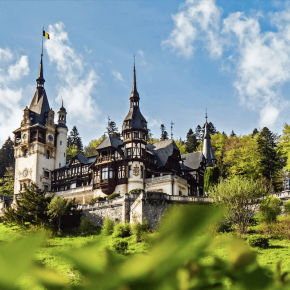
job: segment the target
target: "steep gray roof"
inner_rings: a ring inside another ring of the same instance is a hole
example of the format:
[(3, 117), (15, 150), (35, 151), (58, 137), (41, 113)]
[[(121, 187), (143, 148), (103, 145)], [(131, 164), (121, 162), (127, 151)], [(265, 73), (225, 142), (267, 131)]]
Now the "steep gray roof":
[(117, 149), (119, 146), (123, 144), (124, 143), (120, 140), (111, 136), (107, 136), (97, 147), (96, 150), (97, 150), (109, 147), (113, 147)]
[(44, 88), (42, 87), (37, 87), (37, 88), (29, 108), (31, 112), (34, 112), (32, 122), (32, 124), (36, 124), (38, 123), (42, 125), (45, 125), (47, 116), (47, 114), (50, 110), (50, 108), (46, 93)]
[(130, 123), (129, 127), (132, 129), (143, 129), (144, 127), (144, 122), (148, 123), (147, 122), (146, 120), (143, 116), (140, 111), (139, 107), (131, 107), (129, 111), (129, 112), (124, 120), (125, 121), (130, 121)]
[(203, 160), (203, 153), (200, 151), (196, 152), (181, 155), (181, 159), (183, 159), (183, 164), (181, 164), (181, 169), (190, 171), (193, 170), (197, 170), (200, 166), (200, 165)]
[(150, 151), (150, 152), (154, 154), (157, 160), (157, 166), (162, 167), (160, 166), (164, 166), (167, 163), (168, 157), (172, 155), (173, 154), (173, 150), (175, 149), (179, 151), (179, 149), (175, 143), (172, 139), (167, 140), (162, 141), (152, 144), (148, 144), (146, 145), (146, 149)]

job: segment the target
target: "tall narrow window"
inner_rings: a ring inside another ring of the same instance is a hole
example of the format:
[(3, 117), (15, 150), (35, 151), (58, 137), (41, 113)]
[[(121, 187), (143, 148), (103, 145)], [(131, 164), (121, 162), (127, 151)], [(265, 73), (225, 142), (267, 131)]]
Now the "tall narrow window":
[(113, 168), (110, 168), (109, 171), (109, 177), (110, 179), (113, 178)]
[(25, 149), (24, 154), (24, 158), (27, 158), (28, 156), (28, 149)]
[(141, 178), (143, 178), (143, 166), (141, 166)]
[(132, 177), (132, 166), (128, 166), (128, 177)]
[(61, 163), (59, 163), (59, 167), (61, 167)]
[(60, 141), (60, 145), (62, 145), (62, 141)]
[(131, 148), (128, 148), (127, 151), (127, 156), (131, 156)]
[(49, 159), (50, 157), (50, 151), (48, 149), (46, 152), (46, 159)]
[(102, 168), (102, 180), (109, 178), (108, 177), (108, 168), (106, 167), (104, 168)]

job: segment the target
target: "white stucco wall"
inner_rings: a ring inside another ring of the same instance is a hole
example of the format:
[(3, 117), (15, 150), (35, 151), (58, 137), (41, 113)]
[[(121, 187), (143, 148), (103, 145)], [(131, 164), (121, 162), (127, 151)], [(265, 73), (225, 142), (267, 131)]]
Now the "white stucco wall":
[[(66, 157), (67, 139), (67, 132), (68, 132), (67, 128), (59, 127), (58, 126), (57, 130), (59, 134), (57, 135), (56, 146), (56, 150), (55, 169), (56, 169), (66, 165)], [(60, 165), (62, 166), (59, 166)]]

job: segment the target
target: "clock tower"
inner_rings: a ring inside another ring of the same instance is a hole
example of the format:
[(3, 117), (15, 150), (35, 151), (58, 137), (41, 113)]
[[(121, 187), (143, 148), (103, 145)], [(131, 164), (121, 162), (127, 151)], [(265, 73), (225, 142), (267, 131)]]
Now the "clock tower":
[(40, 189), (47, 191), (51, 191), (51, 171), (55, 169), (55, 162), (57, 150), (57, 137), (58, 133), (57, 126), (54, 122), (54, 111), (50, 108), (44, 85), (42, 54), (41, 57), (39, 72), (38, 76), (36, 80), (37, 84), (36, 91), (29, 107), (25, 108), (20, 128), (17, 129), (13, 132), (15, 136), (14, 141), (14, 145), (15, 149), (14, 153), (15, 159), (15, 176), (14, 193), (15, 195), (24, 190), (24, 184), (29, 185), (34, 182)]

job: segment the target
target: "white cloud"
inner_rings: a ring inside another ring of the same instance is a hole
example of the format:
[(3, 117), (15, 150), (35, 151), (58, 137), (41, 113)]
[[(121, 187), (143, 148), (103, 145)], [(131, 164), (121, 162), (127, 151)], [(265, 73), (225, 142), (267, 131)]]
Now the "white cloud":
[(29, 74), (28, 57), (26, 56), (21, 56), (19, 60), (14, 64), (12, 64), (6, 68), (7, 64), (9, 63), (15, 58), (10, 50), (11, 49), (4, 49), (0, 48), (0, 63), (2, 64), (0, 68), (0, 83), (6, 84), (6, 85), (12, 82), (20, 79), (24, 76), (26, 76)]
[(98, 81), (98, 77), (95, 70), (88, 68), (81, 55), (74, 50), (71, 43), (70, 44), (68, 34), (64, 29), (64, 24), (60, 22), (49, 26), (50, 40), (45, 42), (45, 47), (47, 51), (50, 62), (56, 65), (57, 72), (61, 83), (58, 86), (58, 94), (56, 100), (60, 103), (62, 98), (68, 113), (68, 119), (73, 120), (77, 118), (78, 123), (86, 124), (95, 120), (99, 113), (99, 111), (96, 103), (92, 96), (94, 88)]
[(204, 41), (212, 57), (219, 57), (222, 53), (223, 44), (218, 34), (221, 11), (221, 9), (216, 6), (214, 0), (187, 0), (181, 7), (180, 12), (172, 16), (175, 26), (175, 27), (168, 39), (162, 42), (163, 48), (170, 47), (179, 54), (189, 58), (192, 56), (194, 49), (194, 43), (196, 40), (200, 40)]
[(140, 63), (142, 66), (146, 66), (147, 64), (147, 62), (145, 60), (144, 51), (140, 49), (137, 51), (137, 52), (140, 57)]
[(144, 52), (140, 49), (137, 51), (140, 56), (143, 57), (144, 56)]
[(167, 40), (162, 43), (163, 46), (169, 46), (179, 54), (189, 58), (193, 55), (194, 50), (194, 46), (197, 41), (202, 40), (205, 46), (209, 51), (211, 56), (222, 57), (225, 50), (230, 50), (231, 55), (222, 59), (222, 69), (227, 71), (231, 70), (234, 74), (235, 79), (233, 85), (237, 90), (242, 104), (247, 106), (252, 109), (260, 110), (260, 126), (273, 126), (277, 120), (282, 110), (289, 105), (288, 101), (283, 100), (281, 93), (283, 85), (290, 81), (290, 9), (267, 15), (271, 23), (277, 27), (277, 31), (271, 31), (261, 32), (259, 19), (262, 15), (260, 11), (255, 16), (247, 17), (244, 13), (240, 12), (231, 13), (228, 17), (221, 19), (221, 9), (216, 5), (214, 0), (188, 0), (181, 7), (181, 11), (172, 16), (174, 21), (175, 27)]
[(124, 82), (124, 80), (121, 73), (114, 70), (112, 70), (112, 75), (114, 76), (115, 80), (115, 81)]
[(0, 61), (1, 65), (0, 70), (0, 112), (1, 110), (0, 119), (0, 145), (9, 137), (7, 136), (12, 136), (12, 131), (19, 128), (23, 113), (23, 109), (20, 103), (23, 95), (23, 89), (18, 87), (14, 88), (15, 82), (12, 86), (11, 82), (16, 81), (20, 79), (24, 76), (29, 74), (28, 60), (27, 56), (21, 56), (19, 60), (16, 60), (15, 64), (10, 64), (11, 61), (16, 58), (9, 48), (5, 49), (0, 48)]

